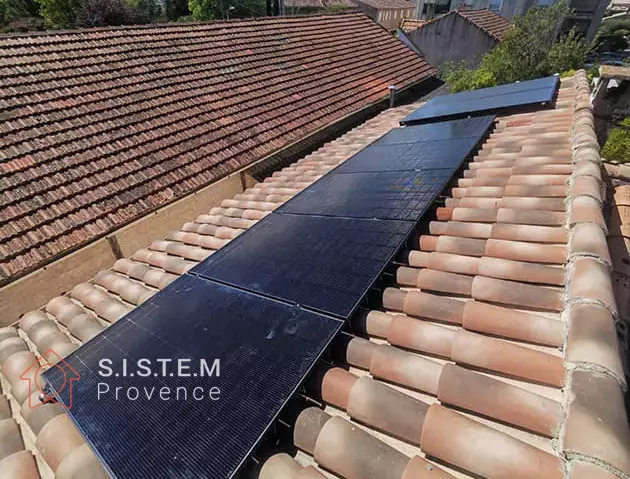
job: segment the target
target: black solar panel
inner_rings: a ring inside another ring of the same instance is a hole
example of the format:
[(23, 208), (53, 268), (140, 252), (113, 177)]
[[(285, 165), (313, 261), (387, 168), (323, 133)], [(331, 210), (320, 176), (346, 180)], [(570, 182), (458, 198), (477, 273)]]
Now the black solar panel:
[(258, 293), (277, 298), (343, 318), (349, 317), (371, 286), (402, 244), (413, 227), (413, 223), (393, 220), (388, 221), (278, 214), (272, 213), (245, 233), (229, 243), (190, 271), (192, 273)]
[(462, 119), (418, 125), (412, 125), (401, 128), (397, 128), (392, 130), (371, 145), (378, 146), (413, 143), (442, 140), (449, 140), (465, 138), (481, 138), (493, 123), (495, 119), (494, 115)]
[[(57, 399), (68, 405), (72, 394), (72, 408), (67, 412), (101, 460), (112, 477), (146, 479), (160, 477), (227, 479), (231, 478), (342, 325), (341, 321), (185, 274), (158, 294), (67, 357), (59, 366), (51, 368), (43, 376), (55, 389), (68, 380)], [(102, 359), (111, 359), (111, 372), (120, 376), (102, 377), (99, 372), (108, 372), (98, 365)], [(147, 373), (136, 362), (142, 359), (150, 361), (149, 377), (141, 377), (137, 373)], [(186, 377), (176, 375), (181, 364), (187, 365)], [(171, 359), (164, 376), (160, 359)], [(75, 376), (73, 369), (80, 377), (70, 391), (69, 380)], [(122, 377), (123, 359), (127, 360), (126, 377)], [(214, 359), (221, 361), (217, 375)], [(170, 394), (161, 393), (163, 387)]]
[(431, 169), (457, 169), (474, 148), (479, 141), (479, 137), (470, 137), (449, 140), (431, 141), (415, 143), (370, 146), (360, 151), (333, 171), (337, 173), (354, 173), (359, 172), (382, 171), (420, 170)]
[(551, 76), (532, 80), (518, 82), (492, 87), (475, 90), (459, 92), (455, 94), (435, 96), (430, 103), (437, 104), (445, 104), (449, 103), (454, 104), (464, 100), (483, 99), (495, 96), (507, 95), (517, 93), (535, 90), (540, 90), (547, 89), (553, 92), (557, 87), (560, 78), (556, 76)]
[(530, 105), (550, 104), (554, 97), (559, 81), (558, 77), (554, 76), (529, 82), (523, 82), (478, 90), (470, 92), (464, 92), (437, 97), (431, 100), (425, 105), (412, 113), (402, 120), (400, 124), (407, 125), (438, 121), (464, 116), (471, 116), (491, 112), (495, 113), (507, 108), (522, 107)]
[(373, 219), (371, 218), (417, 221), (431, 204), (450, 179), (454, 170), (441, 170), (379, 172), (332, 174), (326, 175), (275, 212), (283, 213), (347, 217)]

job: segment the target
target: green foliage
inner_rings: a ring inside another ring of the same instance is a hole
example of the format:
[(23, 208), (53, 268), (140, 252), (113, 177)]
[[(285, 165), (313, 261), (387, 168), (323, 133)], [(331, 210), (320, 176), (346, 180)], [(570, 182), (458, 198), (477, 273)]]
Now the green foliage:
[(577, 70), (583, 66), (587, 55), (589, 51), (589, 46), (580, 35), (579, 37), (574, 27), (567, 35), (562, 37), (552, 44), (541, 67), (541, 74), (551, 74), (564, 71), (571, 69)]
[(626, 117), (620, 124), (620, 128), (614, 128), (610, 133), (601, 153), (602, 157), (610, 161), (615, 161), (623, 163), (630, 162), (630, 117)]
[(33, 0), (0, 0), (0, 23), (6, 23), (18, 21), (18, 20), (33, 17), (37, 17), (39, 14), (39, 5)]
[(262, 16), (266, 14), (266, 5), (265, 0), (188, 0), (188, 7), (194, 20), (206, 20), (217, 19), (238, 18)]
[(191, 13), (192, 17), (196, 20), (210, 20), (215, 18), (215, 10), (217, 9), (217, 5), (216, 0), (188, 0), (188, 7)]
[(610, 19), (602, 23), (598, 31), (594, 42), (595, 46), (598, 51), (618, 51), (626, 49), (630, 46), (628, 39), (630, 31), (630, 19)]
[(81, 6), (81, 0), (38, 0), (40, 7), (40, 14), (45, 20), (47, 25), (54, 27), (71, 28), (75, 26), (78, 12)]
[(506, 32), (502, 42), (484, 56), (476, 69), (472, 70), (464, 63), (446, 65), (444, 76), (453, 92), (481, 88), (537, 78), (582, 67), (590, 47), (573, 29), (565, 36), (558, 39), (558, 34), (566, 16), (569, 11), (567, 1), (564, 0), (550, 7), (531, 7), (523, 17), (516, 17), (513, 28)]

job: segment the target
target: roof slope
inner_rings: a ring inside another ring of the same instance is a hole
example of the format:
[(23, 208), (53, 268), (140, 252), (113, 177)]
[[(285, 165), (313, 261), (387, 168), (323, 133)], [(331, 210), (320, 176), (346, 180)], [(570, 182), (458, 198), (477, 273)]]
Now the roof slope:
[(435, 72), (428, 64), (361, 13), (331, 16), (291, 17), (188, 25), (175, 24), (0, 37), (0, 141), (4, 146), (0, 164), (3, 191), (0, 200), (0, 277), (12, 279), (161, 206), (280, 149), (386, 96), (391, 83), (405, 89)]
[[(299, 464), (284, 454), (268, 460), (259, 479), (284, 479), (338, 477), (356, 479), (499, 477), (589, 479), (611, 479), (630, 475), (630, 441), (622, 391), (626, 388), (615, 331), (616, 308), (608, 268), (610, 262), (601, 207), (602, 180), (584, 71), (569, 79), (563, 79), (555, 109), (501, 117), (493, 133), (453, 187), (437, 216), (396, 274), (397, 285), (384, 291), (381, 308), (357, 316), (349, 329), (366, 335), (369, 340), (355, 338), (339, 350), (335, 367), (309, 381), (308, 394), (326, 404), (325, 414), (308, 409), (294, 427)], [(43, 310), (24, 315), (17, 328), (0, 329), (1, 378), (28, 447), (29, 434), (57, 479), (103, 477), (101, 467), (58, 405), (19, 412), (29, 393), (18, 375), (49, 347), (63, 355), (151, 296), (347, 158), (391, 129), (416, 106), (390, 109), (184, 226), (85, 283), (77, 285), (67, 296), (53, 298)], [(19, 431), (5, 423), (5, 438), (17, 445), (0, 465), (19, 464), (12, 478), (21, 479), (32, 469), (32, 455), (18, 451), (25, 446)]]
[(415, 4), (409, 1), (405, 0), (355, 0), (356, 3), (363, 4), (373, 7), (377, 9), (415, 9)]
[(285, 3), (285, 7), (290, 8), (319, 8), (323, 9), (331, 7), (338, 7), (355, 8), (358, 6), (350, 0), (287, 0)]
[(443, 18), (450, 15), (458, 15), (464, 18), (496, 40), (501, 41), (505, 33), (512, 25), (508, 20), (486, 9), (481, 9), (477, 10), (454, 10), (423, 23), (414, 28), (414, 30), (438, 22)]
[(405, 18), (403, 19), (402, 19), (400, 28), (405, 32), (408, 33), (414, 30), (415, 30), (427, 22), (423, 20)]
[(506, 19), (499, 15), (485, 9), (479, 10), (457, 10), (457, 14), (464, 17), (496, 39), (500, 41), (503, 37), (504, 33), (511, 27), (511, 23)]

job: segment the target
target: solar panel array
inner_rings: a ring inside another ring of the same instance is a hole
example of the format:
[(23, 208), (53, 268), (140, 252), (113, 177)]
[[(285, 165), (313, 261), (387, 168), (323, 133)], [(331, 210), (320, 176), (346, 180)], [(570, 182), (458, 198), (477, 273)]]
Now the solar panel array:
[(543, 78), (482, 89), (435, 97), (422, 107), (413, 112), (400, 122), (404, 125), (410, 125), (478, 115), (483, 114), (496, 113), (509, 108), (533, 106), (538, 106), (542, 104), (551, 104), (555, 96), (559, 83), (559, 77), (552, 76)]
[[(60, 403), (73, 405), (68, 413), (113, 478), (192, 477), (233, 478), (330, 342), (349, 318), (446, 184), (493, 124), (493, 116), (398, 128), (368, 146), (114, 324), (43, 374)], [(182, 389), (204, 395), (204, 400), (157, 400), (163, 387), (174, 393)], [(202, 360), (220, 360), (220, 374), (212, 377), (196, 376), (194, 365)], [(186, 361), (190, 375), (171, 374), (156, 366), (162, 358), (174, 363)], [(141, 395), (141, 400), (115, 397), (114, 391), (128, 392), (132, 388)], [(137, 364), (142, 358), (154, 366), (149, 375), (141, 375)], [(113, 375), (103, 377), (102, 358), (111, 359)], [(217, 401), (205, 397), (212, 386), (222, 392)], [(127, 360), (126, 374), (120, 374), (122, 361)]]
[(494, 116), (482, 117), (394, 129), (374, 143), (363, 149), (268, 216), (246, 234), (240, 236), (193, 268), (189, 273), (307, 307), (344, 319), (348, 319), (374, 282), (399, 249), (419, 220), (493, 123)]

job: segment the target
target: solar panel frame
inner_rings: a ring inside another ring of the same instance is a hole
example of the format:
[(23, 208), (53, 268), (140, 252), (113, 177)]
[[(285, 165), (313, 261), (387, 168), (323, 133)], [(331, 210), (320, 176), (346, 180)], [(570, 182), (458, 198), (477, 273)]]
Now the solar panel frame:
[[(177, 279), (161, 292), (137, 308), (43, 374), (54, 394), (73, 369), (82, 376), (73, 385), (73, 390), (62, 388), (56, 398), (63, 404), (73, 404), (68, 413), (112, 478), (199, 477), (222, 479), (234, 477), (285, 405), (343, 325), (343, 321), (187, 274)], [(210, 378), (161, 376), (133, 376), (102, 378), (98, 361), (105, 357), (120, 362), (127, 358), (129, 375), (140, 358), (155, 361), (159, 358), (194, 361), (209, 356), (221, 360), (219, 376)], [(110, 384), (110, 388), (177, 387), (220, 387), (219, 401), (180, 401), (149, 400), (145, 402), (107, 397), (95, 400), (98, 383)]]

